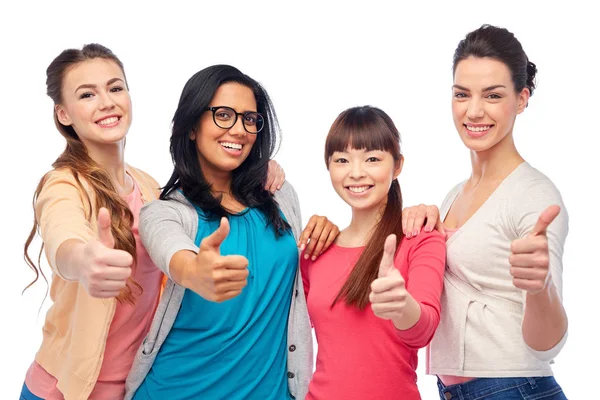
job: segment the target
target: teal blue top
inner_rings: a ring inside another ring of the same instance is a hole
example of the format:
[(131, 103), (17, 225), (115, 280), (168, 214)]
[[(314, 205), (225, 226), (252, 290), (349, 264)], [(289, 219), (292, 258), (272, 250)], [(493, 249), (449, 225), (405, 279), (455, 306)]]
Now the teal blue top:
[[(186, 290), (177, 317), (148, 374), (136, 393), (134, 399), (289, 399), (287, 368), (287, 323), (293, 284), (298, 261), (298, 250), (291, 231), (277, 238), (273, 225), (267, 226), (267, 220), (260, 210), (249, 208), (242, 212), (229, 218), (230, 232), (220, 247), (222, 255), (243, 255), (249, 260), (247, 285), (239, 296), (221, 303), (207, 301), (192, 291)], [(199, 219), (196, 245), (217, 229), (219, 221), (208, 221), (203, 211), (197, 208)]]

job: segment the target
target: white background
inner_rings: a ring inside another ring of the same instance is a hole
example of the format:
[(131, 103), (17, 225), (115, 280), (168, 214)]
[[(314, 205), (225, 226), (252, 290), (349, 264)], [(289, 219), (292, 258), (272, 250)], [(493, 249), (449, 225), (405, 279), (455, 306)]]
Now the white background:
[[(33, 219), (31, 200), (36, 184), (65, 146), (53, 125), (51, 100), (45, 96), (45, 68), (61, 50), (96, 41), (112, 49), (124, 61), (134, 106), (134, 121), (128, 137), (126, 161), (143, 169), (164, 184), (172, 169), (168, 148), (170, 122), (184, 84), (193, 73), (215, 63), (230, 63), (261, 82), (271, 95), (283, 130), (282, 146), (276, 158), (299, 193), (305, 222), (312, 213), (326, 215), (343, 228), (349, 221), (349, 209), (332, 191), (322, 157), (325, 135), (338, 113), (351, 106), (367, 104), (378, 106), (390, 114), (401, 131), (406, 162), (400, 180), (406, 206), (419, 203), (440, 204), (449, 188), (470, 174), (469, 156), (451, 123), (452, 52), (466, 33), (486, 23), (503, 26), (514, 32), (539, 70), (538, 85), (527, 111), (518, 118), (514, 136), (520, 153), (534, 166), (546, 173), (561, 190), (570, 215), (570, 230), (564, 257), (564, 298), (570, 321), (570, 338), (553, 369), (570, 399), (593, 399), (598, 366), (597, 333), (599, 264), (597, 255), (598, 207), (598, 112), (600, 104), (597, 15), (585, 2), (571, 1), (560, 4), (502, 1), (391, 3), (377, 2), (236, 2), (215, 0), (204, 2), (110, 2), (17, 2), (0, 5), (0, 112), (2, 117), (0, 156), (2, 228), (1, 232), (3, 288), (0, 292), (2, 308), (0, 335), (0, 398), (17, 399), (25, 373), (39, 345), (44, 314), (50, 302), (46, 301), (38, 314), (45, 290), (43, 282), (21, 295), (21, 291), (33, 276), (23, 261), (22, 250)], [(424, 375), (424, 350), (420, 359), (418, 383), (424, 399), (437, 399), (434, 377)]]

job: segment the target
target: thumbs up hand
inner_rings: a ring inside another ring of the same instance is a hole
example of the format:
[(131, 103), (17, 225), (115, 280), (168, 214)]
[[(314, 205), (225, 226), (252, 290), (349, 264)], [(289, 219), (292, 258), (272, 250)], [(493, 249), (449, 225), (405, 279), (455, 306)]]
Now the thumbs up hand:
[(133, 263), (133, 258), (130, 254), (123, 250), (114, 250), (115, 242), (111, 232), (111, 221), (109, 213), (106, 208), (100, 208), (98, 215), (98, 227), (97, 238), (88, 241), (83, 248), (83, 258), (80, 264), (81, 270), (79, 276), (79, 280), (90, 295), (94, 297), (103, 298), (117, 297), (122, 289), (126, 286), (126, 283), (132, 272), (131, 267)]
[(552, 205), (541, 213), (536, 224), (533, 229), (527, 237), (515, 240), (511, 242), (511, 255), (509, 256), (510, 272), (513, 277), (513, 283), (515, 287), (526, 291), (531, 294), (539, 293), (547, 287), (549, 279), (549, 256), (547, 232), (548, 227), (560, 213), (560, 206)]
[(229, 233), (229, 223), (227, 218), (223, 217), (217, 230), (202, 240), (197, 256), (191, 262), (186, 265), (182, 282), (183, 286), (192, 290), (205, 299), (214, 302), (222, 302), (230, 299), (240, 294), (243, 288), (247, 285), (248, 269), (248, 258), (238, 255), (222, 256), (219, 248)]
[(396, 235), (391, 235), (386, 238), (383, 255), (379, 268), (378, 277), (371, 285), (371, 291), (369, 298), (374, 314), (378, 317), (387, 320), (396, 320), (401, 319), (407, 303), (408, 293), (405, 286), (405, 282), (399, 271), (394, 265), (394, 256), (396, 248)]

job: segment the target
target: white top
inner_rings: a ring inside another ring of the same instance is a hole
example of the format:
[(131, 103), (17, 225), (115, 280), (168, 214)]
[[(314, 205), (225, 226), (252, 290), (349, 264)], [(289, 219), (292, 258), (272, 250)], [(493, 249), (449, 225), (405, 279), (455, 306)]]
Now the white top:
[[(526, 292), (513, 286), (509, 260), (511, 241), (528, 235), (534, 227), (541, 212), (553, 204), (561, 206), (561, 212), (548, 229), (548, 236), (551, 277), (562, 299), (562, 257), (565, 240), (568, 232), (568, 214), (558, 190), (547, 177), (524, 161), (503, 181), (487, 200), (447, 241), (447, 259), (440, 325), (428, 349), (427, 373), (431, 374), (476, 377), (517, 377), (550, 376), (552, 372), (550, 365), (566, 341), (567, 333), (554, 348), (543, 352), (533, 350), (524, 342), (521, 329), (524, 312)], [(443, 221), (466, 181), (453, 188), (443, 202), (440, 212)]]

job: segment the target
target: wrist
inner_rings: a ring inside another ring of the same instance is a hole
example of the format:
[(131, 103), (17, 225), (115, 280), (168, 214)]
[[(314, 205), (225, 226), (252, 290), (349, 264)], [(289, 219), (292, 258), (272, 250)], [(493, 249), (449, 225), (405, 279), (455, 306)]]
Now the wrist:
[(416, 325), (420, 318), (421, 314), (421, 309), (420, 305), (409, 293), (406, 300), (406, 304), (401, 315), (396, 318), (392, 318), (392, 322), (397, 330), (407, 330), (411, 328)]
[(192, 252), (187, 250), (183, 250), (178, 252), (173, 255), (169, 264), (169, 271), (175, 283), (186, 288), (189, 288), (189, 275), (188, 271), (194, 267), (189, 265), (195, 262), (196, 254)]

